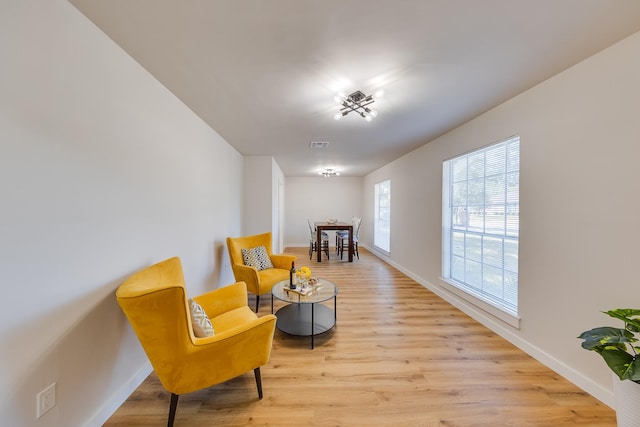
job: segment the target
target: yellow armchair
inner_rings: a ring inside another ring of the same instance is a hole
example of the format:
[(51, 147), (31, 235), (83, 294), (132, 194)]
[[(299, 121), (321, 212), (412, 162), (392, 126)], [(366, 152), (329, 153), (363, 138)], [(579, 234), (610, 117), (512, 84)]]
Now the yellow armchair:
[[(270, 293), (273, 286), (277, 283), (283, 280), (288, 280), (292, 262), (296, 262), (296, 256), (283, 254), (272, 254), (272, 236), (271, 232), (261, 234), (234, 238), (228, 237), (226, 241), (232, 268), (234, 275), (236, 281), (244, 281), (247, 285), (248, 291), (256, 295), (256, 314), (258, 311), (260, 296), (266, 293)], [(252, 249), (260, 246), (264, 246), (271, 261), (274, 267), (258, 271), (255, 267), (245, 265), (242, 253), (242, 249)]]
[(116, 293), (117, 300), (132, 326), (161, 383), (171, 394), (168, 427), (173, 425), (179, 395), (192, 392), (218, 384), (254, 369), (259, 398), (262, 398), (260, 367), (269, 361), (275, 327), (276, 316), (269, 314), (259, 318), (247, 305), (247, 291), (245, 283), (236, 283), (193, 298), (204, 309), (214, 329), (214, 335), (203, 338), (196, 337), (193, 329), (180, 258), (174, 257), (142, 270), (132, 276), (120, 285)]

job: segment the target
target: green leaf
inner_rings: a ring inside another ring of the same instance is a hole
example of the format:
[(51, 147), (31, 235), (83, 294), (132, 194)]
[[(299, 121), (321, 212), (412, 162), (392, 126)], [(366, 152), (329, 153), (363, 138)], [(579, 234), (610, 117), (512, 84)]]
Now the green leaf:
[(635, 332), (640, 331), (640, 309), (613, 309), (615, 310), (610, 310), (604, 313), (614, 318), (624, 321), (626, 325), (626, 327)]
[[(630, 380), (640, 383), (640, 357), (639, 353), (640, 347), (632, 344), (639, 341), (634, 334), (640, 332), (640, 309), (613, 309), (603, 313), (624, 322), (624, 328), (600, 327), (583, 332), (578, 338), (583, 339), (581, 346), (587, 350), (594, 351), (601, 355), (611, 370), (622, 380)], [(627, 351), (630, 346), (631, 354)]]
[(626, 349), (625, 344), (636, 341), (632, 333), (624, 329), (609, 327), (598, 327), (582, 333), (578, 338), (585, 340), (582, 344), (582, 347), (588, 350), (594, 350), (599, 352), (610, 346), (622, 350)]
[(635, 357), (633, 362), (629, 365), (627, 372), (627, 379), (637, 382), (640, 382), (640, 362), (637, 357)]
[(622, 380), (631, 380), (635, 381), (640, 380), (640, 367), (636, 362), (635, 358), (625, 351), (618, 349), (608, 349), (610, 350), (605, 350), (600, 353), (603, 358), (611, 370)]

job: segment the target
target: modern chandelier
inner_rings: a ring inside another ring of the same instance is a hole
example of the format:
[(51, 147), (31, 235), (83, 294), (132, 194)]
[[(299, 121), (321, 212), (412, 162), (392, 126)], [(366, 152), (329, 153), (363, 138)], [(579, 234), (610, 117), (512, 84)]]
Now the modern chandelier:
[(340, 175), (340, 173), (333, 169), (326, 169), (324, 170), (319, 172), (319, 175), (321, 175), (325, 177), (329, 177), (338, 176)]
[(355, 112), (369, 122), (377, 116), (377, 111), (369, 108), (369, 105), (373, 103), (381, 96), (382, 92), (380, 91), (375, 95), (366, 95), (360, 91), (356, 91), (347, 96), (340, 94), (336, 95), (335, 100), (339, 105), (340, 111), (334, 116), (334, 120), (338, 120), (352, 112)]

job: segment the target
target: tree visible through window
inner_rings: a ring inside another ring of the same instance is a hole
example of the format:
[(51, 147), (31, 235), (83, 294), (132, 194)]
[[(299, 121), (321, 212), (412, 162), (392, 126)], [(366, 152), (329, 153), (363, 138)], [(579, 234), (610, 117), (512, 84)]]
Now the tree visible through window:
[(375, 185), (374, 240), (374, 245), (379, 248), (387, 252), (390, 252), (390, 212), (391, 182), (390, 180), (386, 180)]
[(520, 139), (516, 136), (497, 144), (445, 161), (443, 165), (443, 278), (455, 286), (509, 313), (517, 314), (518, 304), (518, 264)]

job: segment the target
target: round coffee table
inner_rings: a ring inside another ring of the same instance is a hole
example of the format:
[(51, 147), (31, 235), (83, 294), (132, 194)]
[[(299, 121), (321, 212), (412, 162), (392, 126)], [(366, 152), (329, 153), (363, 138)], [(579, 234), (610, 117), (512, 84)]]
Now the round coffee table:
[[(325, 279), (318, 279), (318, 283), (313, 292), (305, 295), (288, 289), (288, 280), (279, 282), (272, 287), (272, 296), (289, 304), (281, 308), (275, 313), (277, 318), (276, 327), (283, 332), (291, 335), (311, 337), (311, 348), (314, 349), (314, 336), (325, 332), (335, 327), (337, 316), (337, 299), (338, 287), (333, 283)], [(334, 298), (334, 306), (333, 310), (329, 307), (321, 303)], [(273, 299), (272, 301), (272, 314), (273, 312)], [(298, 285), (297, 291), (301, 290)]]

